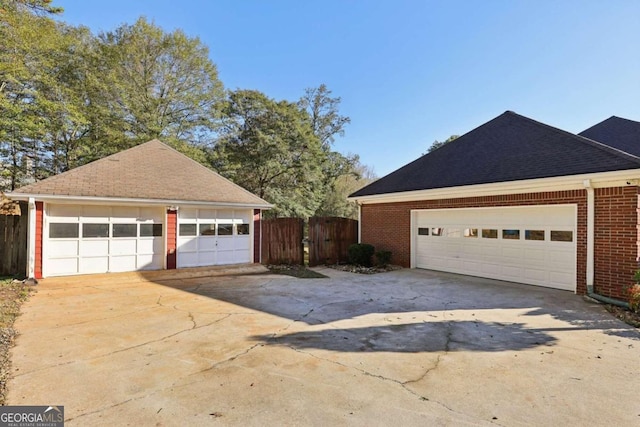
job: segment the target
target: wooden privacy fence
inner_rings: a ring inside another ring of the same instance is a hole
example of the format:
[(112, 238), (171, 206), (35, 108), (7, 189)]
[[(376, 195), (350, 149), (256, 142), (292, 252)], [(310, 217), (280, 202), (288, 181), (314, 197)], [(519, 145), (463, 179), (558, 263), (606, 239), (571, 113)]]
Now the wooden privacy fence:
[(300, 218), (275, 218), (262, 221), (262, 263), (267, 264), (304, 264), (303, 232), (304, 226), (304, 220)]
[(326, 264), (332, 264), (348, 261), (348, 247), (352, 244), (357, 243), (358, 233), (358, 221), (352, 219), (336, 217), (313, 217), (309, 219), (309, 266), (314, 266)]
[[(358, 221), (350, 219), (335, 217), (311, 217), (309, 221), (308, 233), (309, 251), (309, 265), (312, 266), (342, 262), (346, 262), (348, 258), (347, 250), (350, 244), (357, 243)], [(303, 243), (304, 235), (304, 220), (299, 218), (276, 218), (264, 220), (262, 224), (262, 263), (267, 264), (294, 264), (301, 265), (305, 264)]]
[(26, 272), (27, 254), (28, 207), (26, 202), (20, 202), (21, 215), (0, 215), (0, 276), (15, 275), (23, 276)]

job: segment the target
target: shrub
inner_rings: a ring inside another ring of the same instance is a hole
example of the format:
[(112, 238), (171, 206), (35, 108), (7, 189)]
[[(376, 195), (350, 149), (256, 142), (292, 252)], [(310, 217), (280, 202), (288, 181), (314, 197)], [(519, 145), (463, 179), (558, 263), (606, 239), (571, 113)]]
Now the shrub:
[(383, 267), (387, 266), (390, 262), (391, 260), (392, 252), (387, 250), (380, 250), (375, 253), (376, 258), (379, 266)]
[(371, 259), (375, 251), (375, 247), (369, 244), (364, 243), (362, 244), (353, 244), (348, 247), (348, 253), (349, 263), (369, 267), (371, 266)]
[(628, 300), (631, 311), (640, 314), (640, 284), (635, 284), (628, 289)]

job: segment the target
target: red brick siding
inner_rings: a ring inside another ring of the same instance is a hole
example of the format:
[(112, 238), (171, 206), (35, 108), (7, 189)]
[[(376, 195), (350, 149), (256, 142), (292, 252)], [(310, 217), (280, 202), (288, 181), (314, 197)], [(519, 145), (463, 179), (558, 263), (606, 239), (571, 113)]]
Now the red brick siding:
[(176, 265), (177, 259), (176, 260), (177, 240), (177, 211), (167, 210), (166, 222), (167, 250), (167, 260), (166, 264), (168, 269), (176, 269)]
[(261, 263), (261, 209), (255, 209), (253, 213), (253, 220), (254, 224), (253, 231), (254, 235), (253, 236), (253, 263)]
[(578, 208), (577, 239), (577, 292), (581, 294), (586, 293), (586, 190), (572, 190), (566, 191), (519, 194), (419, 201), (396, 203), (363, 205), (361, 213), (361, 239), (363, 243), (373, 244), (377, 250), (383, 249), (392, 251), (392, 262), (406, 267), (410, 267), (410, 240), (411, 236), (410, 223), (411, 219), (410, 214), (411, 209), (433, 209), (512, 206), (529, 205), (575, 204)]
[(35, 256), (34, 275), (36, 279), (41, 279), (43, 276), (42, 270), (43, 260), (42, 245), (43, 247), (43, 220), (44, 202), (35, 202), (36, 214), (35, 212), (36, 217), (35, 244)]
[(597, 293), (615, 298), (626, 299), (626, 286), (633, 284), (633, 275), (638, 266), (637, 262), (638, 250), (637, 244), (638, 206), (638, 187), (628, 187), (595, 189), (595, 273), (594, 282)]

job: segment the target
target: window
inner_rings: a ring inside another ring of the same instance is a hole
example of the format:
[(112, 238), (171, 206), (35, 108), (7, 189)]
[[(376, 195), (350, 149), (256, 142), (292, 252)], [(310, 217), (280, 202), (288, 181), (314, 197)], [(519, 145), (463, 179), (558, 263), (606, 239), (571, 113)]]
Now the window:
[(482, 238), (497, 239), (498, 235), (497, 229), (482, 229)]
[(211, 236), (215, 235), (215, 223), (207, 223), (205, 224), (199, 224), (199, 234), (202, 236)]
[(476, 228), (465, 228), (464, 231), (463, 236), (466, 237), (477, 238), (478, 236), (478, 229)]
[(179, 235), (182, 236), (196, 236), (196, 224), (180, 224), (179, 227)]
[(544, 241), (545, 239), (545, 235), (544, 230), (525, 230), (525, 240), (529, 240)]
[(551, 241), (566, 242), (572, 242), (573, 240), (573, 232), (571, 231), (553, 231), (552, 229), (551, 234)]
[(229, 223), (224, 223), (226, 224), (218, 224), (218, 235), (221, 236), (229, 235), (233, 235), (233, 224)]
[(431, 228), (431, 235), (434, 236), (442, 236), (444, 232), (444, 229), (442, 228)]
[(140, 237), (161, 237), (162, 235), (162, 231), (163, 227), (162, 224), (140, 224)]
[(79, 223), (51, 223), (49, 226), (49, 238), (79, 238)]
[(112, 224), (112, 237), (116, 238), (119, 237), (137, 237), (137, 224)]
[(90, 223), (82, 224), (82, 238), (100, 238), (109, 237), (109, 224)]
[(520, 238), (520, 230), (516, 229), (503, 229), (502, 232), (502, 237), (503, 239), (512, 240), (519, 240)]
[(237, 224), (237, 234), (240, 235), (248, 235), (249, 233), (249, 224)]
[(429, 234), (429, 228), (418, 228), (418, 235), (428, 236)]

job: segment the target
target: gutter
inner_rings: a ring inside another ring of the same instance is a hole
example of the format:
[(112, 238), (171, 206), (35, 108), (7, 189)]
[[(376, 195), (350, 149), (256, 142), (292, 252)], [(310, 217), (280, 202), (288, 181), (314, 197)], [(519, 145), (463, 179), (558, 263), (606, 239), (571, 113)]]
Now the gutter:
[(595, 292), (594, 279), (595, 231), (595, 192), (590, 179), (582, 181), (587, 193), (587, 259), (586, 272), (587, 296), (592, 299), (602, 303), (610, 304), (629, 309), (629, 305), (627, 302), (601, 295)]

